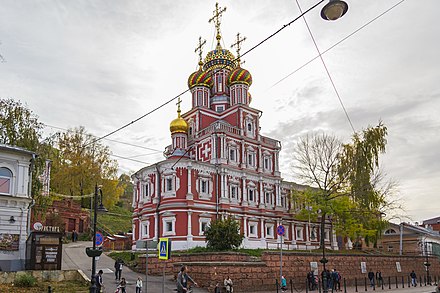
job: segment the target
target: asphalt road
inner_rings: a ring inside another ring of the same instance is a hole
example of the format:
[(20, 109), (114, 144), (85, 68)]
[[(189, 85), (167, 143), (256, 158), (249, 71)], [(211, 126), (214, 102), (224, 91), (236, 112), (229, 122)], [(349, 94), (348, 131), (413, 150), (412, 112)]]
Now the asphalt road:
[[(143, 293), (166, 293), (175, 292), (174, 290), (176, 286), (172, 276), (165, 276), (165, 278), (156, 276), (148, 276), (148, 282), (146, 283), (145, 275), (134, 272), (127, 267), (123, 267), (122, 276), (126, 278), (127, 284), (127, 293), (135, 293), (135, 284), (139, 275), (143, 280)], [(62, 268), (63, 270), (80, 269), (90, 278), (91, 274), (91, 258), (88, 257), (85, 252), (85, 247), (92, 247), (92, 242), (76, 242), (63, 245)], [(104, 254), (102, 254), (97, 262), (96, 271), (103, 270), (103, 281), (105, 288), (105, 293), (114, 293), (117, 286), (114, 273), (114, 260)], [(194, 293), (206, 293), (207, 291), (200, 288), (194, 288)]]

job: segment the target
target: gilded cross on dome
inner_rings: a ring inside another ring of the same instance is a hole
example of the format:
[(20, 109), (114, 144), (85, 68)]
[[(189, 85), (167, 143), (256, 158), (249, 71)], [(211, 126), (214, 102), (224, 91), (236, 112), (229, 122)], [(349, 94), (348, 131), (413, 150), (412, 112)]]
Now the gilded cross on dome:
[(202, 40), (201, 35), (199, 38), (199, 43), (194, 52), (200, 51), (198, 52), (199, 58), (199, 66), (202, 66), (203, 65), (202, 58), (202, 49), (205, 44), (206, 44), (206, 40), (203, 40), (203, 43)]
[(244, 37), (240, 39), (240, 33), (237, 33), (237, 38), (236, 42), (231, 45), (231, 48), (236, 47), (238, 48), (236, 49), (237, 55), (237, 63), (240, 64), (240, 57), (241, 43), (245, 41), (246, 39), (246, 37)]
[(180, 118), (181, 108), (180, 110), (180, 105), (182, 101), (181, 100), (180, 95), (178, 98), (178, 102), (175, 104), (178, 105), (178, 111), (177, 109), (178, 117), (179, 118)]
[(219, 7), (218, 3), (217, 1), (215, 8), (215, 9), (213, 12), (213, 16), (210, 20), (209, 18), (209, 23), (214, 22), (215, 27), (217, 31), (216, 40), (217, 38), (217, 46), (218, 48), (222, 46), (220, 46), (221, 33), (220, 35), (221, 16), (226, 10), (226, 7), (223, 8)]

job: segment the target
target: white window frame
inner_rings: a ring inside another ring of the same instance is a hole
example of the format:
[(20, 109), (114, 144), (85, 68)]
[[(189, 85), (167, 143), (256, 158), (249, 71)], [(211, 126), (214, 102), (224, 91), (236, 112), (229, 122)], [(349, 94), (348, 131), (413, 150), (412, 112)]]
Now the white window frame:
[[(247, 194), (248, 192), (247, 196), (248, 202), (252, 203), (256, 203), (257, 201), (257, 193), (255, 187), (248, 187), (247, 190)], [(251, 193), (252, 195), (252, 200), (250, 197)]]
[(146, 221), (141, 222), (141, 238), (150, 238), (149, 231), (150, 225), (150, 221), (148, 220)]
[(216, 107), (216, 111), (217, 113), (221, 113), (225, 110), (225, 106), (223, 105), (217, 105)]
[(304, 240), (304, 227), (302, 226), (298, 226), (300, 227), (295, 227), (295, 238), (298, 240)]
[[(179, 188), (179, 179), (176, 175), (174, 171), (173, 173), (165, 174), (164, 175), (162, 181), (162, 186), (163, 194), (161, 194), (165, 197), (176, 197), (176, 192)], [(169, 187), (168, 184), (169, 180), (171, 180), (171, 189), (167, 188)]]
[[(234, 201), (238, 201), (239, 199), (239, 188), (238, 184), (231, 184), (230, 187), (230, 197), (229, 195), (230, 200)], [(235, 197), (233, 197), (233, 190), (235, 190)]]
[[(176, 234), (175, 229), (176, 217), (174, 216), (168, 216), (163, 218), (162, 219), (162, 235), (165, 236), (175, 236)], [(171, 223), (171, 227), (172, 227), (171, 231), (166, 230), (168, 222), (169, 223)]]
[(272, 223), (266, 223), (265, 226), (265, 237), (269, 239), (274, 239), (274, 224)]
[(256, 164), (256, 155), (254, 151), (248, 151), (247, 154), (246, 158), (247, 162), (247, 166), (253, 168), (255, 168)]
[(204, 236), (203, 224), (204, 226), (205, 224), (207, 228), (211, 223), (211, 218), (205, 217), (200, 217), (199, 220), (199, 236)]
[(8, 192), (4, 193), (3, 192), (0, 194), (4, 194), (11, 195), (13, 193), (12, 189), (13, 185), (13, 181), (14, 175), (13, 171), (9, 168), (4, 166), (0, 167), (0, 168), (5, 170), (10, 173), (11, 176), (0, 176), (0, 179), (6, 180), (2, 182), (6, 182), (9, 181)]
[[(248, 223), (248, 237), (255, 238), (259, 237), (258, 236), (258, 222), (254, 222), (250, 221)], [(251, 230), (254, 229), (254, 230), (252, 233)]]
[[(197, 180), (197, 188), (196, 188), (198, 193), (199, 199), (204, 199), (209, 200), (212, 198), (213, 188), (213, 183), (212, 179), (209, 175), (201, 174), (200, 174)], [(205, 190), (201, 191), (203, 186), (205, 186)]]

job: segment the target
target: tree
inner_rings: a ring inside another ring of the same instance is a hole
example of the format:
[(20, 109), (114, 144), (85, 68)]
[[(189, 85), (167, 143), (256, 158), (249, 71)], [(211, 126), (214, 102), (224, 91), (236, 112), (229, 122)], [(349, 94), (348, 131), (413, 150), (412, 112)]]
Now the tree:
[[(85, 195), (94, 193), (96, 183), (101, 186), (104, 195), (103, 200), (105, 206), (112, 206), (119, 200), (119, 196), (123, 193), (124, 188), (118, 184), (117, 171), (117, 161), (110, 159), (110, 151), (108, 147), (96, 142), (94, 137), (86, 132), (85, 127), (78, 127), (58, 134), (58, 142), (57, 151), (53, 159), (51, 189), (57, 193), (73, 195)], [(90, 206), (90, 201), (86, 198), (83, 202), (83, 206)]]
[(38, 116), (31, 111), (27, 106), (18, 101), (11, 99), (0, 99), (0, 143), (23, 148), (27, 150), (35, 152), (38, 155), (33, 163), (32, 176), (32, 186), (31, 193), (34, 198), (42, 187), (38, 176), (44, 168), (46, 156), (45, 155), (51, 148), (50, 144), (52, 140), (48, 139), (43, 143), (41, 143), (43, 124), (38, 121)]
[(222, 251), (240, 247), (243, 240), (244, 236), (240, 234), (239, 229), (240, 228), (239, 223), (229, 216), (228, 218), (224, 219), (218, 219), (213, 221), (208, 227), (203, 234), (206, 236), (207, 247), (216, 250)]
[[(343, 144), (335, 137), (325, 134), (318, 134), (301, 138), (297, 145), (294, 157), (296, 163), (295, 168), (296, 174), (304, 183), (313, 187), (304, 192), (293, 192), (293, 198), (299, 205), (299, 209), (307, 207), (306, 211), (300, 212), (299, 217), (307, 216), (318, 218), (318, 211), (321, 218), (321, 232), (325, 229), (326, 216), (331, 214), (338, 233), (355, 238), (361, 236), (367, 239), (374, 239), (378, 235), (377, 230), (384, 226), (384, 222), (381, 217), (383, 208), (389, 204), (386, 193), (391, 189), (379, 189), (379, 182), (375, 182), (375, 175), (379, 167), (379, 155), (385, 152), (387, 129), (381, 122), (375, 127), (369, 127), (360, 134), (355, 133), (351, 143)], [(320, 245), (324, 245), (322, 238)]]
[(41, 140), (41, 131), (43, 127), (42, 123), (38, 121), (38, 116), (36, 115), (24, 105), (20, 101), (16, 101), (12, 99), (0, 99), (0, 143), (10, 145), (21, 147), (31, 151), (37, 151), (40, 138)]

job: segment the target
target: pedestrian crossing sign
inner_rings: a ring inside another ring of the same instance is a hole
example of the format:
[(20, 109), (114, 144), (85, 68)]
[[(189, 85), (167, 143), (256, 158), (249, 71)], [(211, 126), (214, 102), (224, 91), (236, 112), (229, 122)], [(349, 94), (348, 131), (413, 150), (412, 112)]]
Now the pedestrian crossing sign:
[(159, 256), (159, 260), (166, 260), (170, 259), (171, 253), (171, 240), (168, 238), (160, 238), (159, 241), (159, 250), (158, 248)]

